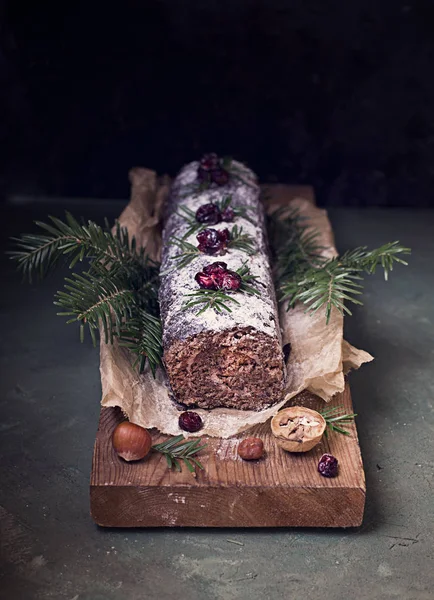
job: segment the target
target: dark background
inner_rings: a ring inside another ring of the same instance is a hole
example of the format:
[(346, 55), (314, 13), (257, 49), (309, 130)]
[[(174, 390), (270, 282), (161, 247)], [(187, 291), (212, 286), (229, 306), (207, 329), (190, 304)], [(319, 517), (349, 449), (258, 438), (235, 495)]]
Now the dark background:
[(129, 194), (128, 168), (141, 164), (173, 175), (184, 162), (197, 158), (202, 152), (212, 150), (244, 160), (266, 181), (313, 183), (321, 204), (416, 206), (434, 205), (434, 3), (391, 0), (312, 1), (198, 0), (127, 0), (109, 3), (86, 2), (0, 1), (0, 196), (15, 193), (124, 198)]

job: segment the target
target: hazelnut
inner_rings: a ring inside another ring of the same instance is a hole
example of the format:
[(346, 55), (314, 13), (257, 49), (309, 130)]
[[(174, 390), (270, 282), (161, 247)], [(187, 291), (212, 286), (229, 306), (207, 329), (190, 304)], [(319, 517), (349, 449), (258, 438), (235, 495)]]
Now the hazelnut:
[(271, 429), (273, 434), (276, 438), (277, 444), (289, 452), (306, 452), (310, 450), (319, 443), (326, 428), (326, 422), (323, 416), (319, 413), (313, 410), (299, 406), (292, 406), (284, 409), (278, 412), (271, 420)]
[(264, 452), (264, 446), (263, 441), (259, 438), (253, 437), (244, 439), (239, 445), (238, 448), (238, 455), (244, 460), (256, 460), (262, 457)]
[(126, 461), (133, 461), (140, 460), (146, 456), (151, 449), (152, 443), (152, 439), (150, 434), (145, 428), (127, 421), (124, 421), (115, 428), (112, 439), (113, 446), (117, 454)]

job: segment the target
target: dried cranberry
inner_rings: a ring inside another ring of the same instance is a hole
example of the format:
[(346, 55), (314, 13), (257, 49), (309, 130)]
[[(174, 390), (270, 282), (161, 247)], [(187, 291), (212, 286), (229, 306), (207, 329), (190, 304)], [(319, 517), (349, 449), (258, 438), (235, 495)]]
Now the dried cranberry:
[(209, 170), (217, 169), (219, 166), (220, 161), (216, 153), (206, 153), (208, 154), (204, 154), (200, 161), (199, 166), (204, 170), (211, 171)]
[(215, 153), (208, 153), (203, 156), (199, 163), (198, 170), (198, 179), (200, 183), (212, 183), (213, 179), (211, 172), (220, 168), (220, 161), (218, 157)]
[(202, 272), (198, 272), (195, 276), (195, 279), (199, 285), (202, 289), (209, 289), (213, 290), (217, 289), (216, 286), (214, 279), (211, 275), (208, 275)]
[(219, 253), (223, 253), (225, 249), (230, 236), (230, 232), (226, 229), (221, 231), (214, 230), (209, 228), (204, 230), (197, 235), (197, 239), (199, 243), (198, 248), (200, 251), (209, 255), (214, 255)]
[(216, 168), (218, 169), (213, 169), (210, 173), (211, 177), (211, 181), (219, 186), (222, 186), (227, 184), (229, 180), (230, 177), (229, 172), (222, 168)]
[(204, 223), (210, 225), (215, 225), (221, 221), (221, 215), (218, 206), (213, 203), (208, 203), (200, 206), (196, 212), (196, 220), (200, 223)]
[(223, 274), (219, 283), (219, 289), (223, 289), (229, 291), (234, 291), (238, 290), (241, 284), (241, 277), (235, 272), (229, 270)]
[(202, 272), (197, 273), (195, 277), (201, 288), (217, 290), (222, 288), (221, 287), (224, 275), (228, 273), (226, 263), (222, 262), (217, 262), (210, 265), (205, 266)]
[(202, 428), (203, 424), (201, 417), (196, 413), (192, 411), (184, 412), (179, 416), (179, 427), (185, 431), (190, 432), (197, 432)]
[(208, 275), (219, 272), (227, 271), (227, 265), (226, 263), (221, 261), (217, 261), (208, 265), (203, 268), (203, 272)]
[(222, 262), (218, 262), (205, 266), (202, 272), (197, 273), (195, 277), (201, 288), (217, 290), (222, 289), (228, 291), (234, 291), (238, 290), (241, 284), (241, 277), (235, 272), (227, 269), (226, 263)]
[(221, 212), (221, 217), (222, 221), (228, 222), (232, 222), (234, 218), (235, 214), (233, 209), (232, 208), (228, 206)]
[(325, 477), (333, 477), (337, 476), (338, 472), (338, 461), (335, 457), (330, 454), (323, 454), (318, 464), (318, 470), (321, 475)]

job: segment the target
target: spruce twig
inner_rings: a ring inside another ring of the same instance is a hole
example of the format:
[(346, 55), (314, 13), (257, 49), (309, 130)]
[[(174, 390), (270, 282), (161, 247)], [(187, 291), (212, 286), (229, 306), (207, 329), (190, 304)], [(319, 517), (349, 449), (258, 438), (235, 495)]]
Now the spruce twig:
[(227, 245), (229, 249), (237, 249), (245, 252), (249, 255), (252, 255), (256, 253), (255, 244), (253, 237), (243, 232), (243, 226), (239, 227), (235, 224), (230, 231), (230, 237)]
[(183, 461), (188, 470), (194, 474), (195, 472), (195, 467), (202, 469), (204, 468), (196, 456), (200, 450), (204, 449), (207, 445), (201, 445), (202, 439), (186, 440), (182, 434), (181, 435), (171, 438), (159, 444), (152, 446), (152, 449), (163, 454), (165, 456), (169, 469), (175, 468), (176, 471), (181, 472), (181, 466), (180, 461)]
[(308, 225), (308, 220), (300, 216), (296, 210), (288, 214), (284, 209), (276, 212), (269, 219), (269, 236), (272, 241), (275, 266), (275, 278), (282, 302), (288, 300), (287, 309), (292, 308), (298, 301), (306, 305), (306, 312), (313, 313), (325, 308), (326, 323), (330, 320), (331, 313), (333, 306), (343, 314), (352, 314), (345, 302), (361, 305), (363, 303), (357, 298), (362, 292), (363, 274), (373, 274), (378, 266), (383, 269), (386, 281), (395, 263), (408, 264), (399, 255), (410, 254), (411, 250), (401, 245), (397, 241), (386, 244), (374, 250), (369, 250), (365, 247), (360, 247), (345, 253), (341, 256), (328, 259), (321, 255), (322, 248), (318, 242), (318, 233)]
[(232, 209), (234, 214), (234, 218), (239, 217), (243, 218), (255, 225), (255, 221), (249, 216), (248, 212), (250, 208), (243, 206), (232, 206), (232, 199), (233, 201), (232, 195), (228, 195), (219, 200), (218, 199), (215, 203), (218, 207), (222, 214), (228, 207)]
[(124, 322), (119, 333), (119, 345), (126, 348), (137, 356), (132, 367), (138, 367), (139, 372), (143, 372), (147, 359), (152, 372), (155, 377), (156, 368), (162, 364), (161, 359), (163, 353), (162, 340), (162, 328), (160, 319), (148, 313), (141, 308), (134, 312), (134, 316)]
[(194, 234), (198, 233), (207, 227), (207, 225), (199, 222), (196, 219), (196, 213), (189, 208), (183, 205), (181, 205), (178, 210), (178, 214), (182, 219), (189, 226), (182, 239), (184, 239)]
[(96, 344), (95, 334), (98, 330), (100, 322), (102, 323), (106, 343), (113, 343), (114, 327), (118, 336), (123, 322), (131, 316), (131, 308), (134, 301), (134, 296), (124, 277), (114, 277), (108, 278), (105, 272), (95, 273), (85, 272), (81, 274), (73, 273), (71, 278), (65, 278), (65, 290), (57, 292), (54, 304), (65, 310), (56, 314), (60, 316), (67, 316), (71, 317), (66, 323), (80, 322), (80, 338), (83, 342), (85, 325), (88, 325), (94, 346)]
[(198, 316), (205, 312), (208, 309), (215, 309), (217, 313), (228, 312), (232, 312), (232, 310), (228, 304), (228, 303), (241, 304), (234, 297), (221, 290), (200, 289), (195, 292), (185, 295), (186, 300), (182, 307), (184, 310), (197, 306), (199, 309), (196, 315)]
[(173, 236), (170, 240), (169, 245), (173, 245), (178, 247), (180, 249), (180, 253), (170, 259), (176, 262), (176, 267), (180, 269), (188, 265), (196, 258), (201, 255), (201, 253), (198, 247), (178, 237)]
[[(354, 421), (357, 414), (353, 413), (349, 414), (344, 412), (344, 406), (339, 406), (321, 411), (320, 412), (327, 424), (327, 428), (331, 430), (344, 435), (350, 435), (350, 432), (342, 428), (343, 427), (351, 425)], [(326, 428), (324, 433), (327, 438), (328, 436), (328, 432)]]
[(130, 241), (127, 229), (123, 228), (117, 222), (115, 234), (91, 221), (81, 225), (70, 213), (66, 212), (64, 221), (54, 217), (49, 217), (51, 223), (36, 222), (37, 226), (44, 231), (40, 234), (25, 234), (17, 238), (12, 238), (16, 245), (17, 249), (8, 253), (12, 260), (16, 261), (18, 268), (31, 283), (34, 276), (41, 278), (45, 276), (63, 261), (69, 261), (69, 268), (74, 268), (77, 262), (81, 262), (86, 258), (90, 260), (92, 264), (98, 263), (106, 267), (115, 261), (118, 266), (123, 265), (127, 271), (135, 263), (141, 266), (147, 266), (150, 261), (144, 248), (137, 248), (134, 237)]
[(19, 269), (31, 281), (34, 276), (43, 277), (67, 260), (71, 269), (75, 269), (78, 262), (88, 259), (89, 268), (81, 273), (73, 272), (70, 277), (65, 278), (65, 287), (55, 295), (55, 304), (63, 310), (57, 314), (71, 317), (67, 322), (78, 322), (80, 327), (80, 338), (83, 342), (86, 325), (89, 330), (94, 346), (101, 326), (106, 343), (112, 343), (117, 337), (121, 344), (129, 348), (138, 358), (134, 360), (142, 372), (147, 359), (153, 374), (161, 362), (162, 351), (158, 299), (159, 266), (147, 256), (145, 248), (137, 247), (135, 239), (129, 237), (128, 231), (117, 223), (114, 232), (91, 221), (81, 224), (71, 214), (66, 213), (65, 222), (51, 216), (50, 223), (36, 222), (44, 233), (24, 235), (15, 239), (17, 250), (10, 252), (11, 258), (16, 261)]
[(260, 292), (257, 286), (259, 285), (263, 286), (264, 284), (260, 281), (258, 276), (253, 276), (247, 264), (247, 261), (244, 261), (242, 266), (237, 269), (236, 272), (241, 278), (241, 285), (239, 289), (242, 292), (248, 295), (254, 295), (261, 296)]

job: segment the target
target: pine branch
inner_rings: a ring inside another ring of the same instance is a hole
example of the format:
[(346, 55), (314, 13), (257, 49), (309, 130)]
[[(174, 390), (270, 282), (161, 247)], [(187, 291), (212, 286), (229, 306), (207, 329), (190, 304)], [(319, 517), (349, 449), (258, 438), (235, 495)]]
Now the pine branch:
[(408, 264), (398, 255), (411, 253), (410, 249), (402, 246), (397, 242), (388, 243), (379, 248), (370, 251), (365, 247), (357, 248), (339, 257), (328, 259), (321, 256), (321, 247), (318, 243), (318, 233), (307, 226), (308, 221), (304, 219), (295, 211), (287, 215), (285, 210), (275, 211), (269, 220), (269, 236), (273, 243), (273, 250), (275, 265), (275, 277), (280, 293), (280, 301), (288, 300), (288, 309), (300, 302), (306, 305), (306, 312), (313, 313), (325, 308), (326, 321), (329, 322), (333, 306), (341, 312), (351, 315), (350, 309), (345, 305), (345, 301), (359, 305), (363, 303), (357, 298), (362, 292), (362, 274), (373, 274), (378, 266), (382, 267), (386, 281), (395, 263)]
[(162, 341), (162, 329), (160, 320), (142, 309), (137, 309), (131, 319), (126, 320), (119, 333), (119, 345), (128, 349), (137, 357), (133, 364), (133, 367), (138, 367), (139, 372), (143, 372), (147, 359), (154, 377), (157, 367), (162, 365), (162, 356), (163, 352)]
[[(85, 326), (87, 325), (94, 345), (96, 345), (96, 336), (99, 332), (99, 326), (103, 327), (105, 343), (113, 343), (114, 337), (118, 337), (122, 346), (128, 348), (136, 357), (133, 364), (142, 373), (148, 358), (151, 370), (154, 375), (157, 367), (161, 365), (162, 349), (162, 331), (158, 313), (157, 292), (155, 283), (148, 281), (147, 285), (142, 281), (138, 283), (126, 275), (122, 268), (113, 264), (110, 271), (101, 266), (94, 265), (94, 270), (81, 274), (73, 273), (71, 278), (65, 278), (66, 283), (64, 291), (58, 291), (56, 305), (67, 310), (57, 314), (72, 317), (67, 323), (80, 322), (80, 340), (84, 339)], [(139, 289), (134, 289), (137, 283)]]
[(90, 259), (92, 263), (98, 263), (107, 266), (115, 260), (118, 265), (122, 264), (127, 269), (134, 265), (139, 266), (146, 265), (149, 261), (143, 248), (137, 249), (135, 239), (129, 240), (128, 231), (120, 227), (118, 222), (114, 234), (91, 221), (85, 225), (78, 222), (70, 213), (66, 212), (66, 223), (54, 217), (50, 217), (50, 223), (36, 222), (37, 226), (45, 232), (41, 234), (25, 234), (18, 238), (12, 238), (15, 242), (17, 250), (9, 252), (11, 259), (16, 261), (18, 268), (30, 282), (35, 275), (41, 279), (62, 262), (70, 260), (69, 266), (72, 270), (78, 261), (82, 261), (86, 258)]
[(163, 454), (166, 458), (169, 469), (176, 468), (174, 469), (180, 472), (181, 470), (181, 466), (179, 461), (182, 460), (189, 471), (194, 474), (196, 465), (199, 469), (203, 469), (202, 465), (196, 457), (197, 453), (206, 447), (206, 444), (200, 446), (202, 439), (186, 440), (183, 435), (179, 435), (159, 444), (152, 446), (152, 449)]
[(306, 270), (307, 266), (317, 267), (322, 263), (321, 251), (323, 248), (318, 244), (318, 232), (308, 228), (308, 219), (301, 216), (297, 210), (289, 210), (283, 207), (267, 217), (267, 228), (269, 238), (272, 242), (272, 253), (276, 283), (280, 284), (301, 268)]
[[(326, 422), (328, 428), (332, 431), (346, 435), (350, 435), (350, 432), (342, 428), (351, 425), (354, 421), (357, 414), (353, 413), (349, 414), (344, 412), (344, 406), (337, 406), (320, 412)], [(324, 433), (327, 438), (328, 434), (327, 428)], [(339, 422), (339, 425), (335, 424)]]
[(115, 337), (120, 338), (121, 345), (128, 347), (137, 357), (134, 364), (142, 371), (147, 359), (153, 373), (161, 363), (162, 349), (158, 299), (159, 266), (147, 256), (145, 248), (137, 247), (135, 239), (129, 237), (128, 231), (117, 223), (114, 233), (108, 227), (104, 229), (91, 221), (82, 225), (67, 212), (65, 222), (52, 217), (49, 224), (38, 222), (38, 226), (44, 230), (43, 234), (24, 235), (15, 240), (19, 249), (10, 253), (21, 271), (31, 280), (35, 274), (46, 275), (66, 259), (70, 260), (70, 269), (76, 268), (78, 261), (89, 259), (89, 269), (81, 274), (73, 272), (71, 277), (65, 279), (65, 289), (56, 293), (55, 304), (64, 310), (58, 314), (71, 317), (67, 323), (78, 322), (80, 326), (80, 338), (83, 342), (86, 325), (95, 346), (101, 326), (106, 343), (112, 343)]
[(80, 322), (80, 338), (83, 342), (85, 326), (88, 325), (94, 346), (96, 342), (95, 333), (98, 329), (101, 321), (104, 330), (105, 342), (113, 343), (114, 327), (119, 336), (123, 321), (131, 317), (132, 307), (135, 301), (134, 294), (131, 290), (124, 276), (111, 274), (109, 278), (105, 269), (101, 266), (97, 272), (85, 272), (81, 274), (73, 273), (71, 278), (66, 278), (65, 291), (56, 292), (56, 300), (53, 304), (67, 310), (58, 313), (59, 316), (71, 316), (67, 323)]
[(319, 268), (309, 267), (304, 271), (300, 270), (294, 273), (291, 279), (281, 286), (281, 300), (288, 300), (288, 308), (293, 306), (299, 301), (306, 305), (306, 312), (314, 313), (325, 307), (326, 321), (329, 322), (333, 306), (343, 313), (351, 315), (350, 309), (344, 304), (345, 300), (361, 306), (362, 302), (355, 297), (361, 294), (362, 286), (356, 282), (362, 279), (357, 273), (347, 269), (339, 263), (338, 259), (332, 259)]
[(362, 270), (368, 274), (374, 274), (378, 265), (383, 268), (385, 280), (387, 281), (389, 273), (392, 271), (395, 262), (408, 266), (407, 262), (398, 256), (398, 254), (410, 254), (410, 249), (401, 246), (397, 240), (386, 244), (376, 249), (370, 251), (365, 247), (360, 247), (344, 253), (340, 259), (340, 263), (349, 269)]

